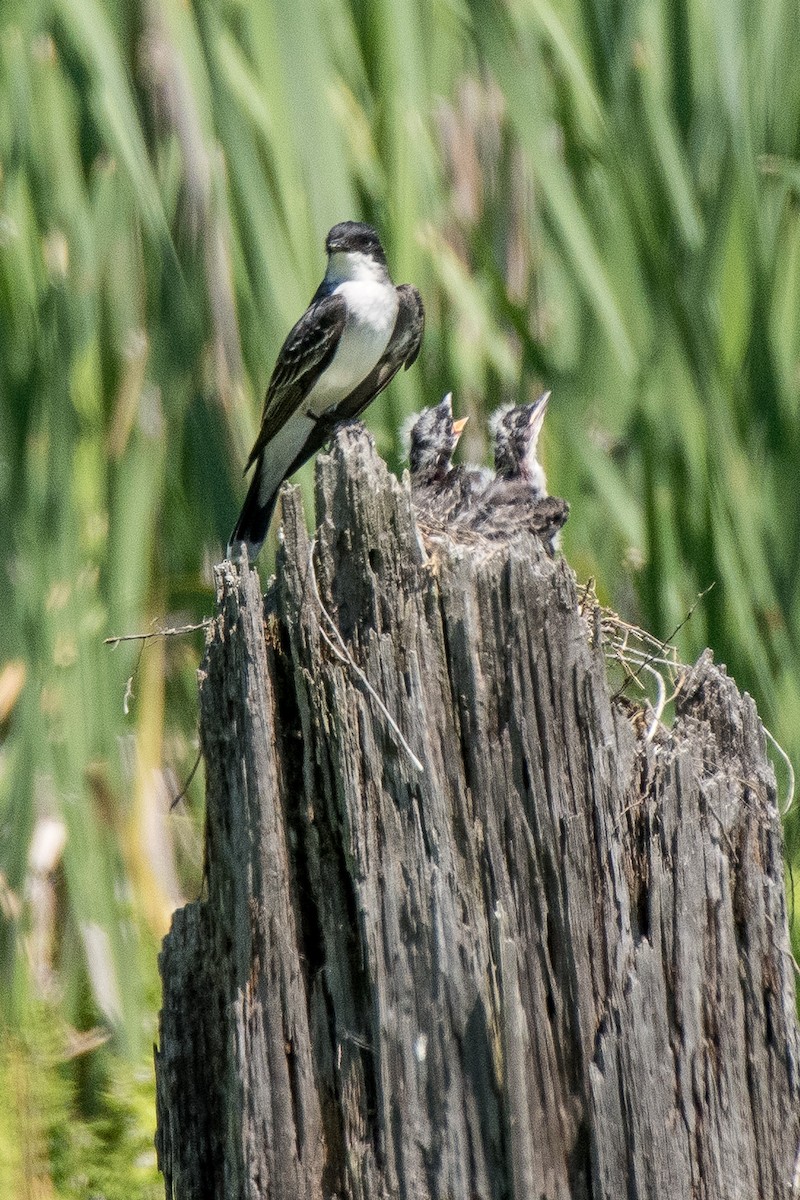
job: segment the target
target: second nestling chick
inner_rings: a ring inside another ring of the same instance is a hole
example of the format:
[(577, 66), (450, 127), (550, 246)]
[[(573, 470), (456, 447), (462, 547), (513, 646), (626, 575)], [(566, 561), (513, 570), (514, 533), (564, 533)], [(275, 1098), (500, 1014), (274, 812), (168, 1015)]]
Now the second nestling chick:
[(418, 517), (424, 522), (444, 525), (460, 500), (460, 470), (452, 466), (452, 457), (468, 418), (454, 420), (452, 412), (452, 396), (449, 392), (439, 404), (423, 410), (414, 419), (408, 433), (412, 496)]
[(532, 404), (500, 409), (491, 422), (495, 438), (495, 459), (496, 477), (481, 495), (479, 502), (466, 516), (462, 523), (483, 536), (492, 539), (509, 538), (520, 532), (532, 532), (540, 538), (551, 556), (555, 554), (557, 534), (569, 515), (569, 507), (566, 501), (547, 495), (545, 474), (537, 455), (537, 446), (550, 395), (548, 391)]
[(496, 475), (498, 479), (518, 480), (525, 484), (531, 496), (536, 499), (547, 495), (547, 486), (544, 470), (537, 456), (538, 443), (551, 393), (547, 390), (533, 404), (502, 408), (493, 415), (490, 424), (495, 442), (494, 450)]

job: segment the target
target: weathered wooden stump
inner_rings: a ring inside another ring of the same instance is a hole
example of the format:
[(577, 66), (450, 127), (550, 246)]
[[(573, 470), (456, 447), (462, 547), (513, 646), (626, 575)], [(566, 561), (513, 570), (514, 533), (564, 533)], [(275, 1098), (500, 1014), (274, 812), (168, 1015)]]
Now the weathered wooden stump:
[[(317, 546), (313, 558), (297, 491), (286, 494), (277, 578), (263, 600), (256, 573), (224, 565), (218, 572), (219, 614), (201, 673), (202, 740), (207, 772), (207, 898), (177, 912), (161, 958), (164, 998), (157, 1058), (159, 1159), (169, 1197), (406, 1198), (410, 1200), (774, 1198), (794, 1197), (800, 1122), (794, 979), (787, 934), (781, 835), (773, 775), (755, 706), (705, 655), (682, 683), (673, 726), (646, 744), (611, 698), (602, 650), (591, 648), (568, 566), (549, 561), (532, 538), (489, 549), (444, 544), (428, 557), (415, 527), (408, 489), (389, 474), (365, 434), (347, 429), (319, 461)], [(418, 771), (345, 655), (322, 606), (424, 767)]]

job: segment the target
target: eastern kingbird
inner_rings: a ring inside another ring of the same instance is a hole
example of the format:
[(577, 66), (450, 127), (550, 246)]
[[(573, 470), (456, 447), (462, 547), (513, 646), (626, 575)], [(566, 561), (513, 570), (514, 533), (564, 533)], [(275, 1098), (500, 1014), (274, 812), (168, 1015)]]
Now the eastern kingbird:
[(497, 477), (503, 479), (517, 479), (526, 484), (534, 497), (547, 496), (546, 477), (542, 466), (537, 457), (537, 446), (551, 393), (547, 390), (533, 404), (501, 408), (491, 417), (490, 426), (494, 434), (494, 457)]
[(240, 544), (245, 544), (251, 561), (257, 556), (265, 539), (281, 483), (327, 441), (337, 423), (357, 417), (388, 384), (402, 365), (408, 368), (418, 356), (424, 325), (424, 309), (418, 290), (407, 284), (395, 287), (389, 275), (384, 251), (376, 231), (364, 223), (347, 221), (332, 227), (325, 242), (329, 265), (307, 311), (290, 332), (281, 349), (267, 390), (260, 432), (248, 460), (245, 471), (255, 462), (255, 471), (240, 517), (228, 543), (227, 554), (231, 558)]
[(452, 394), (448, 393), (439, 404), (425, 409), (414, 417), (408, 431), (408, 452), (413, 502), (418, 515), (424, 522), (434, 520), (443, 523), (459, 501), (460, 491), (458, 484), (459, 469), (452, 466), (452, 456), (468, 419), (453, 420)]
[(557, 547), (557, 534), (569, 516), (569, 506), (565, 500), (547, 495), (545, 473), (537, 457), (537, 445), (550, 396), (548, 391), (532, 404), (500, 409), (491, 420), (495, 443), (495, 478), (484, 490), (472, 506), (457, 515), (455, 523), (491, 539), (506, 539), (522, 532), (531, 532), (541, 539), (551, 558)]

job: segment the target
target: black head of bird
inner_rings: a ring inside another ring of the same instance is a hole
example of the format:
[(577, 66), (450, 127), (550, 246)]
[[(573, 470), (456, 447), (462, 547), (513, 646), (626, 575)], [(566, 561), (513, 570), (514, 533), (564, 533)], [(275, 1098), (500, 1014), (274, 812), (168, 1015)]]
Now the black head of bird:
[(443, 482), (451, 466), (452, 457), (468, 418), (453, 421), (452, 396), (449, 392), (439, 404), (423, 410), (416, 419), (410, 429), (409, 458), (412, 479), (412, 483), (439, 481)]
[(386, 256), (378, 234), (370, 225), (361, 222), (345, 221), (332, 227), (327, 236), (325, 246), (329, 258), (336, 256), (356, 256), (377, 262), (386, 268)]
[(519, 479), (526, 483), (536, 495), (546, 495), (546, 480), (544, 471), (537, 457), (537, 446), (551, 393), (547, 391), (532, 404), (500, 409), (492, 419), (495, 443), (494, 450), (496, 475), (501, 479)]

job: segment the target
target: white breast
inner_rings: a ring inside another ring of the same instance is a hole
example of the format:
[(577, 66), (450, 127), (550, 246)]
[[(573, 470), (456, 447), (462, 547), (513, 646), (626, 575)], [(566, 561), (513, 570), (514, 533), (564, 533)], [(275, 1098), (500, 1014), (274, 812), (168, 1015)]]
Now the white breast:
[(394, 285), (385, 282), (348, 280), (339, 284), (334, 291), (344, 296), (348, 307), (347, 321), (334, 357), (307, 398), (307, 409), (318, 416), (337, 404), (350, 394), (374, 368), (386, 350), (394, 328), (398, 310), (398, 299)]
[(547, 485), (545, 473), (541, 464), (534, 453), (528, 457), (526, 464), (528, 475), (528, 480), (532, 492), (538, 496), (547, 496)]

